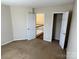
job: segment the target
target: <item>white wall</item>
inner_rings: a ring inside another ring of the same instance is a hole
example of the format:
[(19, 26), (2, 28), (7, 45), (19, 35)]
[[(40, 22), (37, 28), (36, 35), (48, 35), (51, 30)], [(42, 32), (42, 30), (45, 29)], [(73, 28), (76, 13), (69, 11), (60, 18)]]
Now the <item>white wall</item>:
[(73, 6), (73, 4), (66, 4), (68, 5), (63, 5), (50, 7), (46, 8), (36, 8), (36, 13), (44, 13), (45, 15), (44, 26), (45, 24), (44, 29), (44, 40), (49, 41), (51, 41), (52, 37), (52, 33), (53, 21), (53, 14), (54, 10), (56, 12), (60, 11), (59, 12), (63, 11), (61, 12), (65, 11), (69, 11), (72, 10)]
[(26, 28), (25, 30), (26, 24), (25, 26), (26, 20), (26, 13), (25, 15), (26, 9), (25, 8), (13, 7), (11, 7), (11, 15), (12, 19), (13, 31), (13, 35), (14, 39), (25, 39), (26, 37)]
[[(13, 29), (13, 33), (14, 39), (27, 39), (27, 28), (28, 22), (27, 24), (28, 20), (27, 21), (28, 18), (28, 12), (31, 11), (31, 8), (22, 7), (20, 6), (21, 7), (18, 6), (14, 7), (16, 6), (11, 6), (11, 13), (12, 21)], [(44, 25), (45, 23), (44, 31), (45, 29), (44, 34), (44, 39), (48, 40), (46, 41), (51, 41), (52, 36), (51, 38), (52, 34), (53, 20), (53, 12), (56, 11), (63, 11), (72, 10), (72, 4), (67, 5), (57, 6), (46, 8), (35, 8), (35, 12), (38, 13), (44, 13), (45, 14), (45, 18)]]
[(73, 6), (73, 2), (72, 4), (61, 5), (57, 6), (59, 5), (55, 6), (47, 7), (39, 8), (35, 8), (36, 13), (45, 13), (48, 12), (46, 13), (51, 12), (55, 12), (53, 11), (57, 12), (55, 11), (61, 11), (59, 12), (64, 11), (72, 10)]
[(9, 6), (3, 5), (1, 5), (1, 45), (5, 44), (12, 41), (13, 39), (12, 24), (11, 19), (10, 9)]
[(29, 24), (28, 23), (28, 13), (32, 11), (32, 10), (33, 9), (24, 7), (18, 6), (11, 6), (11, 15), (12, 19), (13, 31), (14, 40), (21, 39), (27, 39), (27, 28)]
[(70, 31), (68, 44), (67, 51), (67, 59), (77, 59), (77, 7), (75, 2), (75, 5), (73, 9), (73, 13), (71, 25)]

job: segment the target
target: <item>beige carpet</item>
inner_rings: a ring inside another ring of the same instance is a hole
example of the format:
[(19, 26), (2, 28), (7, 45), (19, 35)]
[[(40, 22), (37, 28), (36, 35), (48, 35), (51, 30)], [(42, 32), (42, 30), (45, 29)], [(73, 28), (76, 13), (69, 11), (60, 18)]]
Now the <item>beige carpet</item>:
[(54, 41), (51, 43), (38, 39), (32, 39), (34, 40), (26, 41), (28, 40), (16, 41), (12, 42), (1, 47), (1, 59), (65, 59), (65, 55), (64, 51), (60, 48), (57, 41)]

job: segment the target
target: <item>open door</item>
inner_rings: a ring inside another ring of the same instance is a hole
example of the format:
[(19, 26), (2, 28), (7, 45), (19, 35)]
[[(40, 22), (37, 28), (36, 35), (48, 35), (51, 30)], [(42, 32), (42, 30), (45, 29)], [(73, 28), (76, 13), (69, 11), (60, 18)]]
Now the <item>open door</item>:
[(69, 12), (65, 12), (64, 14), (63, 12), (62, 21), (60, 34), (60, 39), (59, 44), (62, 49), (64, 49), (65, 41), (66, 33), (68, 21), (68, 18)]
[(35, 22), (36, 22), (35, 18), (35, 14), (33, 13), (29, 13), (28, 15), (28, 19), (27, 24), (28, 22), (27, 26), (28, 24), (27, 29), (27, 39), (30, 40), (36, 38), (36, 26)]

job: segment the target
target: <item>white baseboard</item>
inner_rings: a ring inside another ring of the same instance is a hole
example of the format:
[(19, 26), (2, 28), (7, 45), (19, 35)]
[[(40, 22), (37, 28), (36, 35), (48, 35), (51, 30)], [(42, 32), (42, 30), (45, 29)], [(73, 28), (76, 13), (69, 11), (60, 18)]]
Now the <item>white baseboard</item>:
[(14, 41), (21, 40), (28, 40), (26, 39), (14, 39), (12, 40), (7, 42), (0, 45), (2, 46)]
[(50, 42), (52, 41), (48, 39), (44, 39), (44, 41), (46, 41)]
[(14, 41), (15, 40), (10, 40), (12, 41), (9, 41), (5, 43), (1, 44), (1, 46), (2, 46), (9, 43)]

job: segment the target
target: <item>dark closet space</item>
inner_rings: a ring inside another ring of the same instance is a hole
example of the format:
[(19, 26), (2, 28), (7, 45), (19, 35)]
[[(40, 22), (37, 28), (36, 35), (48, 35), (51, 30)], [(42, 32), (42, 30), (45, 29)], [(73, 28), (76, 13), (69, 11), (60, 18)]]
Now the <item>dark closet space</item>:
[(62, 19), (62, 15), (64, 14), (60, 13), (55, 13), (57, 14), (54, 14), (53, 27), (52, 31), (53, 29), (52, 34), (52, 40), (59, 40), (61, 27)]

